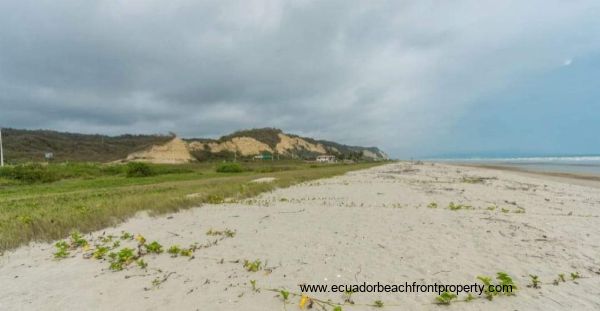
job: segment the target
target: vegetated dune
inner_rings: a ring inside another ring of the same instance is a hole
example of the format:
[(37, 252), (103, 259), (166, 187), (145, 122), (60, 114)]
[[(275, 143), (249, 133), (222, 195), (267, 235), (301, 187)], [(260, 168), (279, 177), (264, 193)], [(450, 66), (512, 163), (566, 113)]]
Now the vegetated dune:
[(257, 140), (251, 137), (234, 137), (229, 140), (221, 142), (207, 142), (209, 143), (191, 142), (189, 146), (191, 150), (202, 150), (208, 148), (212, 153), (216, 153), (225, 151), (232, 152), (236, 152), (242, 156), (246, 156), (257, 155), (263, 152), (268, 152), (272, 153), (274, 151), (268, 145)]
[(211, 154), (226, 153), (235, 153), (240, 156), (251, 156), (260, 154), (265, 152), (285, 157), (301, 159), (313, 159), (318, 155), (330, 154), (336, 156), (340, 159), (365, 160), (385, 160), (389, 159), (387, 155), (376, 147), (368, 147), (349, 146), (332, 142), (303, 137), (284, 133), (280, 129), (266, 128), (261, 129), (256, 129), (239, 131), (216, 140), (200, 139), (192, 139), (188, 140), (189, 148), (191, 152), (202, 152)]
[[(192, 140), (185, 142), (177, 137), (165, 144), (153, 146), (144, 150), (130, 154), (124, 161), (141, 161), (157, 163), (186, 163), (195, 160), (193, 153), (198, 151), (216, 154), (223, 153), (236, 154), (237, 156), (248, 157), (265, 153), (275, 154), (285, 157), (301, 159), (310, 159), (317, 155), (330, 154), (344, 156), (340, 150), (334, 146), (326, 146), (322, 143), (295, 136), (282, 133), (277, 133), (276, 138), (271, 140), (270, 143), (277, 142), (272, 146), (255, 138), (247, 136), (231, 136), (215, 140)], [(376, 149), (372, 151), (367, 148), (357, 147), (347, 147), (350, 148), (358, 148), (354, 151), (354, 156), (360, 159), (375, 160), (383, 160), (388, 159), (386, 154)]]
[[(342, 305), (343, 310), (373, 310), (377, 300), (387, 310), (600, 310), (600, 219), (598, 182), (585, 186), (512, 172), (437, 164), (401, 162), (389, 164), (332, 178), (313, 181), (263, 194), (243, 201), (204, 206), (157, 217), (140, 216), (114, 228), (108, 228), (83, 237), (93, 246), (90, 250), (71, 249), (65, 259), (53, 259), (56, 248), (51, 243), (32, 244), (0, 256), (0, 309), (5, 310), (124, 310), (300, 310), (299, 284), (327, 285), (378, 284), (482, 284), (477, 276), (488, 276), (498, 284), (497, 272), (506, 272), (518, 287), (513, 295), (496, 295), (490, 300), (476, 293), (471, 301), (464, 292), (445, 306), (436, 305), (438, 293), (355, 292), (350, 297), (338, 292), (305, 292), (310, 299)], [(143, 263), (113, 260), (125, 265), (121, 271), (110, 271), (110, 256), (104, 259), (88, 258), (95, 244), (120, 243), (113, 253), (127, 246), (137, 251), (138, 239), (122, 238), (124, 232), (144, 235), (146, 244), (156, 241), (162, 245), (164, 253), (142, 255)], [(285, 302), (280, 291), (290, 292)], [(116, 236), (108, 243), (103, 241), (110, 235)], [(315, 301), (312, 310), (321, 310)]]
[(318, 154), (327, 154), (328, 152), (322, 144), (313, 144), (299, 137), (291, 137), (282, 133), (278, 134), (279, 141), (273, 149), (265, 143), (261, 142), (254, 138), (242, 136), (243, 137), (234, 137), (222, 142), (210, 142), (202, 143), (194, 141), (189, 144), (190, 150), (204, 150), (208, 148), (211, 152), (216, 153), (224, 151), (235, 152), (243, 156), (248, 156), (261, 154), (262, 152), (277, 153), (281, 155), (288, 155), (292, 156), (298, 151), (306, 151)]
[(324, 154), (328, 153), (328, 152), (321, 143), (314, 144), (307, 141), (300, 137), (291, 137), (282, 133), (278, 134), (280, 141), (277, 145), (276, 149), (279, 153), (284, 154), (292, 153), (297, 150), (305, 150), (316, 153), (320, 154)]
[(182, 140), (176, 137), (164, 144), (151, 146), (151, 147), (141, 151), (135, 152), (127, 156), (126, 161), (134, 161), (169, 164), (174, 164), (187, 163), (195, 160), (189, 152), (187, 144)]

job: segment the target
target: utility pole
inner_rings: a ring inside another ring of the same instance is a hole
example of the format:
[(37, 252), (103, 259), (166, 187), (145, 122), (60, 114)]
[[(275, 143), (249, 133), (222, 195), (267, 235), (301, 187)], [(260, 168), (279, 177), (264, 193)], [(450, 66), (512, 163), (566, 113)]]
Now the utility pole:
[(2, 142), (2, 138), (1, 127), (0, 129), (0, 167), (3, 167), (4, 165), (3, 148)]

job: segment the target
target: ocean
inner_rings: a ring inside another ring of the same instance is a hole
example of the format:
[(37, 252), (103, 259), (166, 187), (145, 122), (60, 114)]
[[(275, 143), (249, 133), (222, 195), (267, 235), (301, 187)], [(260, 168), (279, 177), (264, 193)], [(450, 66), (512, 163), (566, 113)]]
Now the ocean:
[(503, 158), (475, 158), (449, 159), (437, 160), (443, 162), (473, 164), (493, 165), (512, 167), (530, 171), (551, 172), (596, 175), (600, 175), (600, 156), (559, 156), (557, 157), (525, 157)]

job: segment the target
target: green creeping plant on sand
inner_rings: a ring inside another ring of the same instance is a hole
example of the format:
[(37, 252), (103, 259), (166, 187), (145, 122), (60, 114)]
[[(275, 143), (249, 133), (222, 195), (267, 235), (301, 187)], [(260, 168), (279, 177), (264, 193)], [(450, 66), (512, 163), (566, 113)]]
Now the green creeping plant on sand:
[(221, 231), (217, 230), (209, 229), (206, 233), (206, 235), (211, 236), (223, 236), (228, 237), (230, 238), (235, 236), (236, 233), (237, 232), (229, 229), (226, 229)]
[(491, 277), (485, 276), (478, 276), (477, 279), (479, 279), (484, 285), (484, 293), (486, 297), (488, 300), (492, 300), (497, 293), (489, 290), (490, 285), (492, 285), (492, 281)]
[(575, 280), (581, 277), (579, 273), (580, 272), (572, 272), (570, 275), (572, 280)]
[(172, 245), (167, 251), (167, 253), (171, 254), (172, 257), (177, 257), (181, 251), (181, 248), (177, 245)]
[(156, 241), (154, 241), (149, 244), (144, 245), (144, 246), (148, 252), (148, 253), (152, 253), (159, 254), (163, 252), (163, 249), (161, 244)]
[(97, 246), (96, 250), (93, 252), (92, 257), (95, 259), (103, 259), (110, 249), (109, 247), (103, 246)]
[(110, 264), (109, 268), (114, 271), (119, 271), (124, 269), (124, 267), (128, 265), (135, 260), (136, 256), (134, 254), (134, 250), (130, 248), (123, 248), (117, 253), (110, 253), (109, 256), (110, 260)]
[(55, 246), (57, 250), (54, 254), (54, 257), (58, 259), (64, 258), (68, 257), (69, 253), (68, 251), (69, 247), (68, 243), (64, 241), (60, 241), (56, 243)]
[(289, 295), (290, 295), (289, 291), (281, 290), (280, 289), (280, 294), (284, 302), (285, 302), (289, 299)]
[(81, 247), (88, 245), (88, 241), (85, 239), (83, 237), (78, 231), (73, 231), (70, 236), (71, 238), (72, 243), (74, 246)]
[(139, 267), (143, 269), (147, 268), (148, 264), (142, 259), (138, 259), (136, 262)]
[(262, 269), (262, 263), (259, 259), (252, 261), (244, 260), (244, 268), (249, 272), (256, 272)]
[(183, 256), (190, 257), (192, 256), (194, 251), (193, 248), (189, 248), (187, 249), (181, 249), (180, 251), (180, 255)]
[(539, 277), (536, 275), (531, 275), (530, 273), (531, 282), (529, 286), (528, 284), (528, 287), (537, 288), (539, 288), (540, 280), (539, 282)]
[(452, 293), (450, 293), (446, 291), (439, 295), (436, 299), (439, 304), (448, 305), (453, 301), (451, 300), (457, 299), (458, 296), (456, 294)]
[(499, 285), (501, 285), (503, 289), (504, 288), (510, 288), (513, 290), (509, 292), (504, 292), (504, 294), (510, 296), (510, 295), (514, 295), (514, 291), (517, 290), (517, 287), (513, 280), (507, 273), (503, 272), (497, 272), (497, 278), (500, 282)]

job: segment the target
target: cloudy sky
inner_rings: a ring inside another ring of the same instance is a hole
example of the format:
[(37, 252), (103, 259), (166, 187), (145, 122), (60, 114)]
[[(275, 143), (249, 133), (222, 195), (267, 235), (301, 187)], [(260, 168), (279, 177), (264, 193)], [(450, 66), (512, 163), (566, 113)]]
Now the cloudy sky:
[(185, 137), (217, 137), (237, 129), (270, 126), (289, 132), (351, 144), (377, 146), (397, 157), (419, 157), (461, 155), (558, 154), (600, 154), (600, 0), (463, 1), (280, 1), (244, 0), (236, 1), (138, 0), (116, 1), (47, 0), (4, 0), (0, 2), (0, 125), (7, 127), (42, 128), (90, 133), (165, 133), (171, 130)]

